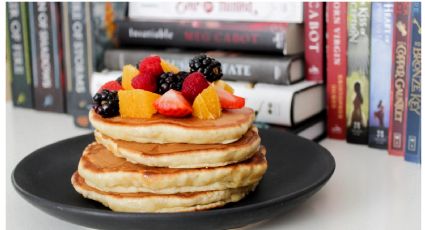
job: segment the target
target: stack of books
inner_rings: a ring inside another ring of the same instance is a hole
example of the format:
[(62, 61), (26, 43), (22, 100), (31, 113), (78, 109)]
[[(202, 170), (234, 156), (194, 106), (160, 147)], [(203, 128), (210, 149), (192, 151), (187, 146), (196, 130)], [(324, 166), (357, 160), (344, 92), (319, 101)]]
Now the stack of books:
[[(104, 58), (105, 67), (116, 73), (97, 74), (99, 79), (110, 80), (119, 76), (119, 71), (126, 64), (136, 64), (141, 59), (153, 54), (157, 55), (187, 72), (189, 60), (198, 54), (204, 53), (220, 61), (222, 65), (223, 76), (241, 97), (245, 97), (247, 105), (256, 111), (257, 121), (261, 127), (283, 129), (316, 141), (325, 136), (325, 87), (323, 83), (323, 41), (324, 3), (311, 4), (293, 3), (278, 2), (274, 3), (228, 2), (179, 2), (164, 4), (160, 2), (130, 2), (129, 7), (128, 18), (117, 22), (117, 38), (120, 44), (120, 49), (107, 49)], [(306, 71), (307, 53), (315, 53), (314, 46), (318, 46), (320, 59), (311, 55), (310, 62), (314, 60), (311, 66), (321, 62), (321, 66), (311, 68), (310, 73), (312, 81), (306, 81)], [(303, 19), (310, 11), (312, 16), (308, 20), (312, 26), (308, 31)], [(94, 79), (94, 85), (100, 85), (102, 81)], [(304, 36), (309, 36), (309, 44), (304, 42)], [(320, 23), (321, 32), (317, 31), (316, 23)], [(308, 46), (314, 51), (307, 51)], [(306, 46), (306, 56), (303, 54)]]
[(350, 3), (335, 3), (327, 3), (326, 11), (327, 15), (327, 93), (328, 121), (327, 131), (330, 138), (346, 139), (349, 143), (367, 144), (371, 147), (387, 149), (390, 155), (403, 156), (407, 161), (420, 162), (421, 144), (420, 138), (421, 84), (421, 2), (372, 3), (368, 2)]

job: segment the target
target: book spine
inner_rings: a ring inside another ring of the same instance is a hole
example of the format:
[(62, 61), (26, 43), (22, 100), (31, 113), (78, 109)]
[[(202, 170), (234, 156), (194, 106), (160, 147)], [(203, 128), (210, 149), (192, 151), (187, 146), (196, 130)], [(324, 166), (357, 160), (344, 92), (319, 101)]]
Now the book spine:
[(302, 11), (303, 7), (301, 2), (269, 2), (265, 3), (257, 2), (215, 2), (168, 2), (166, 5), (161, 2), (129, 2), (129, 18), (138, 20), (149, 19), (187, 20), (210, 20), (233, 21), (246, 21), (269, 22), (288, 22), (303, 23)]
[(387, 149), (388, 143), (388, 131), (390, 108), (391, 73), (392, 63), (392, 48), (393, 26), (393, 20), (394, 6), (392, 2), (380, 3), (372, 3), (371, 39), (371, 55), (370, 78), (370, 94), (369, 117), (369, 146), (383, 149)]
[(33, 81), (35, 98), (35, 108), (41, 110), (57, 112), (65, 112), (64, 97), (64, 92), (63, 88), (64, 84), (61, 63), (61, 51), (60, 35), (58, 34), (59, 24), (58, 5), (54, 3), (38, 2), (36, 3), (29, 3), (29, 7), (31, 35), (31, 48)]
[[(222, 65), (222, 69), (225, 80), (236, 80), (287, 85), (293, 83), (290, 76), (290, 70), (292, 63), (297, 61), (303, 63), (302, 56), (288, 58), (286, 57), (277, 57), (266, 58), (262, 56), (245, 56), (239, 53), (217, 52), (206, 52), (210, 56), (219, 59)], [(105, 67), (111, 70), (120, 70), (125, 64), (132, 63), (138, 63), (139, 60), (151, 55), (153, 53), (157, 55), (180, 68), (182, 70), (188, 71), (188, 62), (198, 53), (192, 52), (187, 52), (183, 51), (179, 52), (173, 52), (153, 50), (144, 50), (107, 50), (105, 54)]]
[(316, 81), (323, 82), (324, 78), (324, 39), (324, 15), (325, 3), (321, 2), (305, 2), (304, 5), (304, 24), (305, 22), (304, 30), (305, 62), (305, 68), (306, 80)]
[[(118, 23), (118, 37), (122, 46), (146, 46), (205, 49), (215, 49), (239, 51), (255, 51), (281, 53), (288, 55), (303, 51), (301, 50), (291, 50), (293, 46), (297, 46), (296, 42), (303, 44), (298, 37), (298, 41), (294, 41), (295, 44), (288, 42), (290, 35), (288, 34), (289, 28), (288, 24), (282, 22), (280, 25), (272, 24), (264, 29), (256, 29), (256, 23), (251, 23), (252, 27), (246, 24), (240, 23), (233, 23), (231, 28), (227, 27), (224, 22), (195, 22), (191, 23), (185, 22), (174, 22), (136, 21), (122, 21)], [(241, 26), (246, 28), (243, 30), (238, 28), (237, 24)]]
[(348, 53), (347, 58), (348, 67), (346, 83), (346, 115), (347, 127), (346, 140), (351, 143), (366, 144), (368, 143), (369, 88), (370, 42), (370, 26), (371, 4), (370, 2), (350, 2), (348, 5), (347, 23), (348, 33)]
[(13, 104), (20, 107), (31, 108), (33, 107), (33, 95), (32, 91), (31, 68), (30, 58), (29, 35), (27, 3), (11, 2), (7, 2), (7, 25), (6, 41), (7, 43), (7, 55), (8, 63), (7, 67), (10, 74), (12, 85)]
[(327, 93), (327, 133), (330, 138), (341, 139), (346, 139), (346, 124), (345, 109), (346, 97), (347, 53), (347, 3), (343, 2), (331, 2), (326, 4), (326, 11), (327, 23), (326, 27), (327, 31), (327, 59), (326, 63), (327, 67), (327, 77), (326, 81)]
[(411, 18), (412, 22), (409, 26), (411, 27), (411, 42), (409, 70), (408, 92), (407, 111), (406, 137), (405, 160), (412, 162), (421, 163), (421, 31), (421, 2), (413, 2), (412, 5)]
[(389, 134), (389, 140), (388, 151), (390, 155), (404, 156), (405, 137), (406, 115), (407, 105), (406, 107), (407, 75), (409, 54), (409, 33), (411, 29), (409, 17), (410, 7), (410, 3), (406, 2), (398, 2), (394, 4), (394, 15), (393, 55), (392, 77), (391, 84), (391, 100)]
[(89, 72), (89, 65), (92, 65), (92, 61), (89, 57), (88, 32), (88, 23), (90, 23), (90, 17), (87, 17), (88, 8), (90, 3), (76, 2), (72, 2), (68, 3), (62, 3), (63, 21), (65, 54), (66, 71), (68, 83), (67, 85), (68, 107), (68, 112), (74, 116), (74, 123), (80, 127), (88, 127), (88, 120), (80, 118), (83, 114), (87, 114), (91, 103), (90, 99), (91, 99), (89, 87), (89, 76), (92, 72)]

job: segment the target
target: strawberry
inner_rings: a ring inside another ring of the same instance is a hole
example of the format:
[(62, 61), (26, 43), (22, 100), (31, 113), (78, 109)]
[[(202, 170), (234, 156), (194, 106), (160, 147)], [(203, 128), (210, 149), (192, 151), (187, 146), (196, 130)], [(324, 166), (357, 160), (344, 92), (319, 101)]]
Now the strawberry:
[(202, 92), (203, 90), (209, 86), (209, 84), (202, 73), (198, 72), (195, 72), (188, 75), (183, 82), (181, 91), (183, 95), (188, 101), (192, 103), (198, 94)]
[(123, 89), (121, 85), (118, 81), (114, 80), (107, 82), (101, 86), (98, 92), (100, 92), (105, 89), (109, 90), (110, 91), (118, 91)]
[(161, 60), (159, 56), (149, 56), (140, 61), (139, 62), (139, 69), (140, 73), (149, 74), (154, 76), (157, 77), (160, 75), (164, 72), (161, 65)]
[(241, 97), (236, 96), (227, 91), (220, 87), (215, 87), (215, 89), (218, 95), (220, 102), (222, 108), (227, 109), (237, 109), (241, 108), (245, 106), (245, 99)]
[(140, 72), (142, 73), (132, 79), (132, 87), (135, 89), (141, 89), (155, 93), (157, 89), (157, 77), (153, 75), (142, 72)]
[(185, 99), (181, 93), (175, 90), (171, 89), (164, 94), (154, 102), (154, 106), (158, 112), (159, 113), (163, 115), (174, 117), (182, 117), (188, 115), (192, 113), (192, 108), (188, 101)]

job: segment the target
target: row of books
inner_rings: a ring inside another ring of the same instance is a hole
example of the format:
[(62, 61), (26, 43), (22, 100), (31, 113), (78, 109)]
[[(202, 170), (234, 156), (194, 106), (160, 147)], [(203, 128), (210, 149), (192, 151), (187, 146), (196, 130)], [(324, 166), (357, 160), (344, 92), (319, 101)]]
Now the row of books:
[(329, 137), (344, 139), (351, 143), (367, 144), (372, 147), (387, 149), (390, 155), (404, 156), (407, 161), (420, 162), (421, 148), (420, 112), (421, 106), (421, 2), (372, 3), (368, 2), (350, 3), (327, 3), (326, 11), (327, 17), (327, 99), (328, 117), (327, 130)]
[[(19, 75), (16, 67), (17, 53), (13, 48), (18, 41), (13, 38), (13, 32), (9, 38), (9, 66), (12, 71), (13, 99), (15, 105), (31, 107), (42, 110), (62, 112), (66, 111), (74, 116), (76, 125), (81, 126), (88, 126), (87, 115), (93, 91), (100, 83), (119, 76), (119, 71), (124, 64), (134, 63), (151, 54), (156, 54), (184, 70), (188, 69), (187, 62), (195, 55), (203, 52), (218, 59), (222, 64), (225, 79), (236, 81), (231, 84), (247, 99), (247, 105), (256, 109), (258, 120), (265, 127), (288, 129), (295, 133), (300, 133), (313, 140), (325, 135), (325, 89), (323, 84), (303, 81), (306, 77), (303, 51), (304, 47), (304, 28), (303, 3), (277, 3), (273, 4), (251, 3), (212, 3), (212, 7), (205, 3), (171, 3), (167, 5), (154, 3), (147, 4), (131, 2), (126, 16), (127, 3), (7, 3), (9, 32), (15, 23), (21, 23), (21, 34), (27, 38), (19, 40), (21, 48), (26, 48), (19, 55), (25, 57), (25, 77)], [(203, 18), (204, 12), (195, 13), (206, 7), (211, 7), (208, 18)], [(323, 65), (320, 71), (309, 71), (320, 76), (319, 82), (323, 81)], [(182, 11), (164, 14), (180, 8), (186, 10), (185, 15)], [(304, 106), (306, 101), (312, 101), (316, 106)], [(47, 27), (38, 21), (39, 18), (45, 18)], [(251, 14), (251, 17), (240, 17), (240, 13)], [(311, 9), (318, 8), (313, 3)]]
[(115, 35), (115, 20), (122, 19), (126, 16), (127, 8), (127, 3), (85, 3), (79, 2), (67, 3), (45, 2), (8, 2), (6, 6), (7, 18), (6, 32), (7, 42), (7, 71), (12, 87), (12, 101), (15, 106), (62, 113), (67, 112), (74, 115), (76, 124), (80, 126), (88, 126), (88, 121), (86, 115), (91, 103), (91, 96), (89, 90), (90, 77), (93, 72), (104, 69), (103, 62), (104, 50), (110, 47), (116, 47), (117, 43)]

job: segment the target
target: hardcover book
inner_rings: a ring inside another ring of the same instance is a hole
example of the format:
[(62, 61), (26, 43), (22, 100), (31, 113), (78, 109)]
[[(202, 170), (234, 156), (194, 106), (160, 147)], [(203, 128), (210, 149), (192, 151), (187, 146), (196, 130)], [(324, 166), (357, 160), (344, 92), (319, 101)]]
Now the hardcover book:
[(325, 3), (321, 2), (305, 2), (304, 5), (304, 27), (305, 35), (304, 33), (305, 43), (305, 68), (306, 80), (310, 80), (314, 81), (323, 82), (324, 80), (324, 40), (325, 39), (324, 32), (324, 22), (325, 18), (324, 13), (325, 7)]
[(6, 8), (7, 21), (6, 26), (6, 40), (7, 66), (7, 70), (10, 74), (10, 81), (12, 85), (12, 100), (14, 105), (19, 107), (32, 108), (33, 106), (33, 98), (31, 72), (30, 47), (29, 38), (28, 15), (28, 10), (27, 3), (11, 2), (6, 2)]
[(122, 46), (166, 47), (206, 49), (240, 51), (269, 52), (278, 53), (286, 55), (298, 54), (304, 52), (304, 30), (302, 24), (284, 23), (250, 22), (197, 21), (136, 21), (126, 20), (118, 22), (118, 37)]
[(392, 61), (393, 14), (394, 12), (394, 7), (393, 3), (389, 2), (382, 3), (374, 2), (372, 6), (371, 37), (371, 55), (370, 78), (370, 97), (369, 120), (369, 146), (383, 149), (387, 149), (388, 145), (388, 131), (390, 108), (391, 73)]
[(60, 15), (58, 3), (48, 2), (33, 2), (29, 3), (29, 18), (30, 26), (32, 71), (34, 91), (35, 108), (41, 110), (57, 112), (65, 112), (65, 79), (62, 66), (62, 45), (60, 29)]
[(287, 22), (302, 23), (303, 19), (303, 6), (301, 2), (244, 2), (240, 1), (236, 2), (216, 2), (212, 1), (206, 2), (185, 2), (178, 1), (174, 2), (167, 2), (167, 5), (162, 2), (129, 2), (129, 18), (136, 20), (155, 19), (180, 20), (210, 20), (233, 21), (273, 22)]
[(388, 151), (390, 155), (404, 156), (405, 139), (406, 117), (406, 113), (407, 107), (406, 103), (407, 87), (407, 74), (409, 59), (408, 51), (410, 50), (409, 44), (411, 28), (411, 21), (409, 20), (410, 10), (410, 3), (406, 2), (398, 2), (394, 4), (394, 24), (393, 47), (393, 64), (392, 69), (391, 92), (390, 124), (389, 129), (389, 140)]
[(330, 138), (342, 139), (346, 139), (346, 119), (345, 115), (346, 95), (347, 59), (347, 8), (347, 3), (343, 2), (330, 2), (326, 4), (326, 14), (327, 22), (326, 26), (327, 32), (327, 59), (326, 63), (327, 67), (327, 77), (326, 81), (327, 95), (327, 133)]
[(68, 111), (73, 115), (75, 124), (80, 127), (89, 127), (89, 124), (87, 115), (91, 105), (90, 83), (93, 72), (104, 68), (103, 59), (105, 49), (115, 47), (117, 44), (115, 33), (115, 19), (123, 19), (126, 8), (126, 3), (95, 3), (73, 2), (62, 3), (64, 44), (65, 52), (65, 63), (67, 79), (67, 96), (68, 100), (67, 105)]
[[(286, 57), (282, 56), (259, 54), (249, 54), (233, 52), (224, 52), (213, 51), (204, 53), (218, 59), (222, 65), (223, 79), (228, 80), (236, 80), (289, 85), (304, 79), (304, 61), (301, 55), (295, 55)], [(142, 59), (153, 54), (157, 55), (175, 65), (182, 70), (188, 71), (189, 67), (188, 64), (190, 60), (201, 52), (182, 50), (170, 49), (166, 50), (144, 49), (112, 49), (106, 51), (104, 62), (107, 68), (111, 70), (121, 70), (125, 64), (132, 63), (135, 65)]]
[[(255, 110), (256, 118), (256, 122), (265, 122), (271, 124), (284, 125), (282, 126), (292, 127), (325, 110), (325, 88), (323, 84), (318, 83), (311, 81), (304, 81), (288, 86), (261, 83), (255, 84), (247, 82), (240, 82), (227, 81), (234, 88), (238, 95), (245, 98), (247, 106)], [(310, 106), (305, 106), (307, 104)]]
[(411, 24), (409, 24), (411, 31), (410, 61), (408, 66), (409, 72), (408, 90), (407, 113), (406, 137), (405, 160), (412, 162), (421, 163), (421, 2), (413, 2), (411, 8)]
[(371, 2), (348, 2), (348, 18), (347, 22), (348, 34), (348, 69), (346, 83), (346, 100), (347, 142), (353, 143), (364, 144), (368, 144), (368, 126), (369, 104), (369, 91), (370, 41), (370, 26)]

